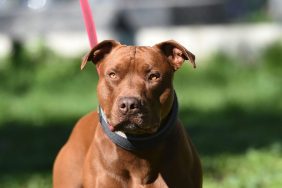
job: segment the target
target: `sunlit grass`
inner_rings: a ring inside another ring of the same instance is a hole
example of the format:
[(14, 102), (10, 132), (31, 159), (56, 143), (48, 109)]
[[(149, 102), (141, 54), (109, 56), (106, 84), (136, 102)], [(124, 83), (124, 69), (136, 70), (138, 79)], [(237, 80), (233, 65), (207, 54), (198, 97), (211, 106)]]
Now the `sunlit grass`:
[(202, 160), (206, 164), (205, 168), (206, 172), (205, 175), (204, 188), (216, 188), (220, 187), (233, 188), (278, 188), (282, 186), (282, 152), (280, 143), (273, 144), (273, 145), (266, 149), (259, 150), (251, 149), (251, 148), (245, 153), (241, 155), (227, 155), (223, 154), (215, 157), (207, 157)]
[(50, 173), (24, 173), (20, 174), (6, 174), (0, 177), (0, 187), (5, 188), (51, 188), (52, 186), (51, 181), (51, 177)]

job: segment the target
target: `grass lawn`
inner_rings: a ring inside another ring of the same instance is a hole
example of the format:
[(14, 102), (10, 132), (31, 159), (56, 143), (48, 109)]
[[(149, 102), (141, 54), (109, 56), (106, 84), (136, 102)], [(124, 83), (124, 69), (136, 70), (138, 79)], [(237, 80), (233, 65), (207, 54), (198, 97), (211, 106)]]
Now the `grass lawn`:
[[(255, 62), (249, 62), (243, 59), (236, 59), (220, 53), (203, 62), (198, 62), (198, 68), (193, 70), (189, 64), (185, 64), (182, 69), (176, 73), (174, 82), (180, 103), (180, 116), (200, 154), (204, 171), (204, 188), (278, 188), (282, 187), (282, 86), (282, 45), (278, 43), (267, 48)], [(45, 48), (34, 54), (23, 49), (11, 57), (0, 61), (0, 187), (7, 188), (40, 188), (51, 187), (51, 172), (53, 161), (59, 149), (65, 142), (74, 124), (83, 114), (96, 109), (97, 103), (95, 90), (97, 79), (94, 65), (89, 64), (84, 71), (79, 71), (80, 59), (67, 59), (57, 56)]]

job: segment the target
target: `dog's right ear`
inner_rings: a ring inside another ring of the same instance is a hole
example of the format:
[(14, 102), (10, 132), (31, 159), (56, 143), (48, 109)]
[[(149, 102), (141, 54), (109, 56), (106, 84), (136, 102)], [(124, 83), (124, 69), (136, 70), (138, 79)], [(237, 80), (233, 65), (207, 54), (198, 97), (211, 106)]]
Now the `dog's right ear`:
[(88, 61), (92, 61), (95, 64), (99, 63), (97, 62), (106, 57), (104, 56), (111, 52), (112, 49), (117, 46), (121, 44), (120, 43), (114, 40), (105, 40), (99, 43), (91, 49), (91, 51), (86, 54), (83, 58), (82, 60), (81, 67), (80, 65), (81, 71), (84, 68)]

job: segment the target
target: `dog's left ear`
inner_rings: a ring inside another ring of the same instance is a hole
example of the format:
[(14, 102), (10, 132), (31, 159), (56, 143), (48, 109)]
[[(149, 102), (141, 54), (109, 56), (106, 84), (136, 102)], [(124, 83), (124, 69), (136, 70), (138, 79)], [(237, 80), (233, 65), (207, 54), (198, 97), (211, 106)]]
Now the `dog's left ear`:
[(98, 62), (102, 59), (108, 54), (112, 51), (113, 48), (119, 45), (120, 45), (120, 43), (114, 40), (104, 40), (95, 46), (83, 57), (81, 65), (81, 71), (84, 68), (88, 61), (92, 61), (93, 63), (97, 65)]
[(195, 59), (195, 55), (193, 54), (184, 47), (175, 41), (173, 40), (168, 40), (170, 41), (165, 41), (155, 45), (153, 46), (161, 50), (164, 55), (168, 58), (171, 65), (174, 69), (175, 71), (179, 69), (185, 60), (189, 60), (195, 69), (196, 68)]

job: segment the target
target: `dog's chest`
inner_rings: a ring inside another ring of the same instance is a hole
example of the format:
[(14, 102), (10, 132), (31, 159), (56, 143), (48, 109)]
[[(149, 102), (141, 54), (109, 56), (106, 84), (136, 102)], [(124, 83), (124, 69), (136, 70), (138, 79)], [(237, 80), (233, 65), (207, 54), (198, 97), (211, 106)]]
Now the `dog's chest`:
[(152, 162), (153, 161), (147, 160), (149, 159), (140, 158), (140, 156), (136, 156), (133, 154), (131, 154), (126, 151), (122, 151), (122, 154), (118, 153), (117, 155), (118, 157), (114, 160), (112, 164), (107, 164), (113, 169), (120, 172), (116, 173), (121, 175), (123, 179), (127, 179), (128, 180), (137, 182), (141, 184), (144, 184), (157, 175), (156, 172), (157, 172), (155, 163), (154, 166)]

